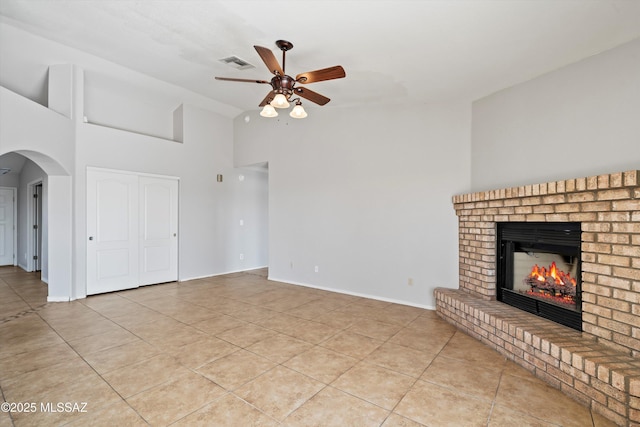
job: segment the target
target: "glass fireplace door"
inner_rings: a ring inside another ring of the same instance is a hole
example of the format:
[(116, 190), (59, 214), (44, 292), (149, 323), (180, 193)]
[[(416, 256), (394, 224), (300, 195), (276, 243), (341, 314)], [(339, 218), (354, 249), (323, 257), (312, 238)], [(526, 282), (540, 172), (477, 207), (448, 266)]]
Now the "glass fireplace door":
[(508, 304), (578, 330), (582, 330), (581, 303), (581, 263), (580, 259), (581, 245), (581, 234), (580, 223), (498, 223), (497, 290), (497, 299)]

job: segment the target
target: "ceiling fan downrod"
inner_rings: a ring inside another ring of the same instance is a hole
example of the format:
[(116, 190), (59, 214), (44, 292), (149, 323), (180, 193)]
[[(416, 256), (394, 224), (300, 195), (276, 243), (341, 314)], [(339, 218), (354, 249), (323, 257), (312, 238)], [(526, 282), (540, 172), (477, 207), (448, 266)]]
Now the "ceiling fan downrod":
[(282, 70), (285, 75), (286, 73), (286, 67), (285, 69), (286, 63), (286, 53), (287, 51), (292, 49), (294, 45), (290, 42), (285, 40), (277, 40), (275, 43), (278, 48), (282, 51)]

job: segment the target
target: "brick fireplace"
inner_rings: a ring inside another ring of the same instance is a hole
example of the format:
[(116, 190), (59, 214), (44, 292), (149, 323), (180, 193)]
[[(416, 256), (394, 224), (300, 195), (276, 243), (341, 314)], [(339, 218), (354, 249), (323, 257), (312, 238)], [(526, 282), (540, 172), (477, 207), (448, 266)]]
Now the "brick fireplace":
[[(640, 425), (640, 170), (610, 174), (454, 196), (453, 202), (459, 221), (459, 289), (437, 288), (435, 292), (437, 311), (444, 319), (484, 342), (534, 374), (620, 425)], [(578, 222), (581, 229), (582, 296), (582, 333), (502, 303), (496, 300), (496, 224), (513, 222)]]

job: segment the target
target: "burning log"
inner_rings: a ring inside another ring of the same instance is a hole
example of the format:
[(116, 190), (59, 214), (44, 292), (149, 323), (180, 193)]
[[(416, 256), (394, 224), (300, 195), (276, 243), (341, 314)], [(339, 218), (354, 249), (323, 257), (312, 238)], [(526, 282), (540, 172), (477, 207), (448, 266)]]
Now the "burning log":
[(554, 261), (548, 268), (541, 267), (536, 264), (532, 269), (531, 273), (524, 279), (524, 283), (530, 287), (532, 292), (544, 293), (553, 296), (573, 299), (576, 295), (576, 279), (572, 278), (569, 273), (566, 273), (558, 269)]

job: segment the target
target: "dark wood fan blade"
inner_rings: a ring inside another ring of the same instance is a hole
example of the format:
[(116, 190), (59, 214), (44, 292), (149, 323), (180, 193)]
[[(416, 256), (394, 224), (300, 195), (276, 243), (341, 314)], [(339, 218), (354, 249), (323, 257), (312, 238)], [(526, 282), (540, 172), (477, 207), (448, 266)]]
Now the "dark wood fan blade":
[(276, 74), (283, 76), (284, 72), (278, 62), (275, 56), (271, 50), (267, 48), (259, 46), (254, 46), (255, 50), (256, 50), (267, 67), (271, 73)]
[(263, 107), (269, 103), (273, 100), (275, 96), (272, 90), (267, 95), (262, 101), (259, 105), (259, 107)]
[(297, 82), (305, 84), (310, 83), (328, 80), (343, 78), (347, 75), (346, 74), (342, 66), (336, 66), (327, 68), (303, 73), (297, 75), (295, 79)]
[(241, 79), (236, 78), (216, 77), (214, 79), (226, 81), (242, 82), (257, 83), (262, 84), (267, 83), (265, 84), (270, 84), (270, 81), (262, 80)]
[(310, 101), (320, 105), (324, 105), (328, 103), (330, 99), (318, 93), (302, 87), (294, 87), (294, 93)]

